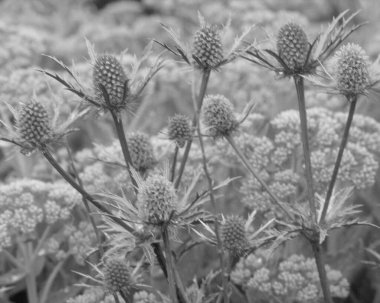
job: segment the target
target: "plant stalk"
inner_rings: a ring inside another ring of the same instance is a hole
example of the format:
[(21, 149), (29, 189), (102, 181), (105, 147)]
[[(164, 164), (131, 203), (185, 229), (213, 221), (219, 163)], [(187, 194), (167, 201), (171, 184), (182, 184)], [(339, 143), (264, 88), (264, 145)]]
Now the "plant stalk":
[(32, 257), (33, 253), (32, 251), (31, 242), (27, 242), (25, 247), (23, 245), (25, 267), (26, 275), (25, 280), (26, 278), (26, 283), (28, 302), (31, 303), (39, 303), (37, 289), (36, 278), (34, 270), (34, 261), (35, 261)]
[(262, 180), (258, 173), (253, 169), (249, 162), (244, 155), (237, 147), (235, 143), (235, 142), (231, 136), (225, 136), (226, 139), (234, 150), (237, 155), (251, 174), (261, 185), (266, 191), (269, 195), (273, 201), (289, 218), (293, 220), (293, 216), (291, 214), (282, 204), (278, 197), (276, 197), (274, 193), (270, 190), (269, 186), (266, 184), (264, 180)]
[[(201, 109), (205, 95), (207, 88), (211, 71), (207, 69), (202, 72), (202, 76), (200, 89), (199, 94), (197, 100), (197, 108)], [(184, 153), (179, 170), (178, 176), (175, 183), (175, 187), (176, 189), (179, 187), (181, 180), (185, 167), (190, 151), (193, 139), (191, 139), (187, 142)], [(194, 128), (198, 123), (197, 119), (196, 114), (194, 114), (192, 124)]]
[(163, 238), (164, 248), (166, 256), (166, 265), (168, 276), (168, 283), (170, 296), (173, 303), (178, 303), (175, 278), (174, 273), (174, 265), (173, 258), (171, 250), (170, 243), (167, 226), (164, 226), (162, 230), (162, 234)]
[(326, 303), (333, 303), (330, 291), (329, 284), (325, 267), (324, 253), (322, 247), (318, 242), (313, 242), (315, 243), (311, 243), (318, 271), (321, 286), (325, 302)]
[(297, 93), (301, 128), (301, 139), (303, 147), (303, 152), (304, 156), (307, 186), (308, 199), (312, 222), (315, 223), (317, 222), (317, 216), (315, 200), (314, 193), (313, 181), (311, 159), (311, 155), (308, 136), (307, 121), (307, 117), (305, 101), (304, 90), (304, 79), (300, 76), (296, 75), (294, 78), (295, 85)]
[(327, 192), (325, 201), (321, 215), (320, 223), (321, 221), (322, 225), (325, 221), (325, 219), (331, 198), (336, 181), (338, 176), (339, 170), (343, 156), (344, 151), (346, 147), (348, 141), (350, 128), (353, 120), (354, 115), (357, 102), (357, 95), (351, 100), (349, 100), (350, 106), (348, 115), (344, 131), (343, 136), (339, 149), (336, 161), (334, 167), (332, 175)]
[(99, 210), (110, 216), (112, 220), (124, 228), (128, 231), (132, 233), (134, 232), (124, 221), (117, 217), (113, 216), (111, 212), (104, 206), (93, 198), (83, 187), (76, 183), (74, 179), (64, 170), (54, 158), (45, 146), (41, 151), (44, 156), (48, 161), (65, 180), (67, 182), (76, 190), (87, 200), (91, 203)]
[(177, 160), (179, 148), (177, 144), (175, 147), (172, 163), (171, 167), (171, 171), (170, 180), (172, 183), (175, 177), (175, 175)]

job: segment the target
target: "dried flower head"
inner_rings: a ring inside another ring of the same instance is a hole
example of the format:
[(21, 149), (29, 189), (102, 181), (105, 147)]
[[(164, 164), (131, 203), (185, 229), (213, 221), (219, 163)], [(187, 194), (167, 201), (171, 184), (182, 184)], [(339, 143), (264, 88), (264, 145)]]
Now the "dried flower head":
[(47, 142), (50, 138), (51, 134), (51, 130), (49, 118), (47, 111), (44, 106), (40, 103), (36, 101), (31, 101), (22, 105), (18, 117), (17, 121), (17, 125), (20, 137), (26, 142), (34, 147), (42, 145)]
[(234, 255), (242, 255), (248, 247), (248, 243), (245, 226), (245, 221), (241, 217), (237, 216), (228, 216), (225, 220), (221, 226), (221, 237), (223, 248), (230, 252)]
[(180, 114), (176, 114), (176, 115), (170, 118), (169, 120), (168, 131), (168, 135), (169, 139), (175, 141), (175, 142), (179, 147), (183, 147), (185, 145), (186, 141), (191, 140), (193, 132), (192, 129), (189, 118), (187, 116)]
[(139, 188), (138, 201), (139, 209), (142, 215), (148, 223), (156, 225), (161, 224), (168, 221), (173, 212), (175, 212), (177, 203), (177, 196), (173, 184), (164, 176), (157, 174), (155, 174), (148, 177), (141, 188)]
[(104, 284), (108, 291), (114, 293), (121, 292), (127, 295), (131, 293), (133, 285), (130, 271), (129, 267), (124, 260), (113, 258), (106, 261), (104, 265), (104, 271), (103, 269), (104, 279)]
[(229, 100), (225, 97), (221, 95), (210, 95), (205, 98), (203, 107), (202, 108), (202, 114), (203, 122), (208, 129), (208, 133), (215, 138), (225, 136), (229, 136), (232, 132), (236, 130), (238, 126), (238, 122), (234, 114), (233, 110), (233, 106)]
[(353, 96), (357, 95), (364, 94), (370, 83), (369, 73), (368, 68), (368, 57), (363, 49), (359, 45), (350, 43), (343, 46), (337, 51), (336, 55), (336, 61), (335, 63), (337, 87), (340, 93), (346, 96)]
[[(126, 105), (126, 98), (128, 94), (128, 80), (126, 75), (120, 62), (116, 58), (115, 56), (109, 55), (102, 55), (97, 57), (93, 68), (93, 82), (96, 95), (96, 99), (100, 104), (104, 104), (106, 107), (110, 106), (117, 109), (123, 109)], [(107, 96), (103, 95), (106, 91)], [(105, 91), (104, 93), (103, 88)]]
[(302, 28), (298, 24), (291, 22), (281, 27), (278, 34), (277, 41), (277, 47), (278, 53), (281, 59), (285, 62), (289, 69), (296, 70), (302, 68), (305, 63), (307, 56), (309, 45), (308, 40), (306, 34)]
[(220, 32), (216, 26), (208, 26), (206, 25), (200, 29), (195, 33), (193, 41), (192, 56), (194, 59), (194, 65), (199, 68), (204, 69), (214, 69), (222, 62), (223, 58), (223, 48), (221, 40)]
[(139, 171), (144, 171), (153, 167), (156, 161), (153, 151), (153, 147), (147, 135), (143, 133), (134, 133), (128, 136), (127, 141), (133, 167)]

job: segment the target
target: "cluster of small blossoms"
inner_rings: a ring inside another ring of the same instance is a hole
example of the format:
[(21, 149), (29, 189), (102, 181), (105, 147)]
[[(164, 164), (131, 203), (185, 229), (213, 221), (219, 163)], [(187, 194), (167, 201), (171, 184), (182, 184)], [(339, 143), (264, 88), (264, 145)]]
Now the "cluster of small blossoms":
[[(277, 271), (273, 266), (269, 266), (265, 257), (252, 254), (244, 259), (241, 259), (232, 273), (231, 278), (234, 282), (242, 286), (249, 298), (254, 299), (260, 298), (269, 302), (276, 302), (280, 301), (285, 303), (300, 302), (316, 302), (323, 297), (316, 266), (314, 259), (305, 257), (301, 255), (293, 255), (276, 265)], [(327, 264), (326, 266), (327, 275), (330, 285), (330, 290), (333, 297), (342, 298), (347, 297), (349, 290), (349, 284), (339, 271), (331, 269)]]
[(44, 223), (49, 225), (56, 222), (65, 222), (69, 220), (72, 208), (80, 202), (80, 196), (65, 183), (45, 183), (40, 181), (24, 179), (12, 182), (12, 183), (0, 186), (0, 208), (1, 210), (0, 221), (2, 240), (1, 248), (11, 245), (13, 241), (19, 236), (35, 236), (37, 225)]
[(67, 249), (60, 249), (57, 253), (57, 257), (58, 259), (64, 256), (72, 255), (77, 263), (83, 266), (87, 257), (90, 251), (94, 249), (97, 240), (93, 228), (90, 223), (82, 221), (76, 226), (72, 224), (65, 226), (63, 232), (64, 235), (67, 240), (68, 245)]

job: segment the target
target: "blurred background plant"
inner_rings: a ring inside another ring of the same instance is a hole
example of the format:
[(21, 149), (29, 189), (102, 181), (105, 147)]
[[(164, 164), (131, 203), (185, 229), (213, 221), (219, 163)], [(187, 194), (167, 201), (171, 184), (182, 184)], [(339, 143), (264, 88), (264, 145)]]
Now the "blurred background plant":
[[(371, 21), (368, 25), (349, 38), (364, 47), (372, 61), (380, 54), (380, 7), (375, 0), (349, 1), (282, 1), (278, 0), (262, 1), (195, 1), (175, 0), (109, 1), (1, 0), (0, 5), (0, 35), (1, 39), (0, 64), (1, 101), (17, 107), (18, 103), (28, 101), (33, 94), (43, 105), (60, 107), (60, 114), (66, 118), (81, 100), (36, 70), (42, 69), (65, 75), (65, 71), (57, 64), (42, 54), (49, 54), (61, 60), (76, 72), (82, 84), (91, 87), (92, 66), (89, 62), (85, 37), (95, 45), (97, 52), (118, 55), (127, 49), (120, 62), (127, 72), (135, 59), (130, 53), (140, 57), (148, 41), (153, 39), (166, 43), (171, 43), (160, 23), (176, 28), (187, 41), (198, 27), (197, 11), (201, 11), (210, 23), (224, 23), (230, 16), (232, 21), (223, 38), (231, 45), (236, 35), (248, 26), (257, 25), (250, 37), (267, 43), (285, 23), (296, 20), (310, 37), (315, 37), (320, 28), (345, 9), (363, 9), (354, 22)], [(0, 176), (3, 183), (0, 187), (0, 300), (7, 302), (25, 302), (25, 291), (37, 293), (42, 302), (114, 302), (114, 297), (100, 289), (83, 289), (87, 279), (74, 272), (92, 272), (91, 262), (98, 262), (98, 242), (79, 195), (60, 179), (59, 175), (36, 153), (26, 157), (18, 153), (5, 142), (1, 142)], [(295, 110), (296, 92), (286, 79), (275, 81), (273, 74), (243, 60), (235, 60), (210, 76), (207, 94), (222, 94), (232, 102), (237, 112), (241, 112), (252, 99), (256, 105), (255, 109), (242, 124), (235, 137), (236, 143), (252, 165), (282, 201), (302, 206), (306, 192), (300, 143), (298, 114)], [(149, 171), (175, 154), (175, 145), (168, 139), (167, 119), (178, 113), (191, 115), (193, 111), (191, 92), (189, 84), (190, 73), (182, 63), (169, 59), (147, 87), (144, 95), (136, 100), (132, 113), (124, 113), (133, 166), (138, 170)], [(304, 241), (292, 240), (283, 245), (270, 257), (260, 255), (259, 251), (240, 260), (232, 271), (232, 302), (254, 302), (259, 298), (264, 302), (316, 302), (321, 296), (311, 252)], [(325, 245), (333, 295), (337, 302), (377, 302), (380, 297), (378, 259), (379, 232), (366, 226), (332, 232)], [(377, 96), (370, 96), (366, 102), (359, 102), (338, 179), (339, 186), (355, 186), (352, 202), (364, 205), (362, 214), (371, 222), (380, 225), (379, 192), (380, 109)], [(88, 192), (118, 193), (133, 192), (123, 162), (123, 154), (118, 141), (114, 140), (112, 120), (105, 116), (78, 121), (75, 125), (79, 130), (68, 137), (77, 172)], [(247, 211), (257, 210), (255, 228), (273, 217), (283, 219), (281, 212), (269, 203), (269, 197), (246, 172), (226, 141), (204, 138), (210, 173), (218, 183), (227, 177), (244, 176), (222, 189), (222, 198), (216, 199), (219, 212), (247, 217)], [(306, 96), (308, 110), (311, 154), (316, 189), (320, 194), (328, 183), (346, 119), (344, 100), (337, 96), (324, 94), (307, 85)], [(206, 245), (197, 245), (178, 259), (180, 274), (186, 285), (190, 285), (196, 275), (199, 281), (190, 287), (192, 302), (200, 302), (210, 294), (217, 283), (207, 275), (219, 266), (215, 250)], [(200, 145), (194, 144), (182, 181), (186, 185), (197, 171), (201, 173), (197, 186), (201, 191), (207, 188), (202, 169), (202, 155)], [(164, 275), (155, 263), (144, 278), (160, 291), (165, 291)], [(64, 147), (57, 145), (55, 154), (59, 163), (73, 175), (72, 162)], [(166, 297), (141, 291), (134, 294), (134, 302), (166, 302)], [(12, 116), (5, 103), (0, 104), (1, 121), (12, 121)], [(191, 246), (192, 240), (180, 232), (177, 236), (187, 245)], [(97, 223), (101, 223), (100, 216), (94, 216)], [(163, 51), (155, 45), (156, 54)], [(153, 56), (147, 63), (154, 63)]]

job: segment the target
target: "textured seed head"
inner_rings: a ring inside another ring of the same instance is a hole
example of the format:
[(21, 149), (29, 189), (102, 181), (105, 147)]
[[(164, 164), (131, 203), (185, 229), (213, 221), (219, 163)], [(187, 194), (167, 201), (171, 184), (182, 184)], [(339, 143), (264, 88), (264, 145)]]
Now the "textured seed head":
[(185, 145), (186, 141), (190, 140), (192, 137), (192, 127), (191, 127), (189, 118), (186, 116), (181, 114), (177, 114), (169, 119), (168, 132), (169, 139), (175, 141), (176, 143), (179, 147), (183, 147)]
[(200, 67), (198, 62), (194, 61), (194, 64), (199, 67), (206, 69), (210, 68), (211, 69), (216, 67), (223, 59), (223, 49), (220, 34), (216, 28), (212, 26), (203, 27), (195, 33), (193, 41), (193, 46), (192, 55), (198, 59), (201, 65)]
[(306, 35), (302, 28), (298, 24), (292, 23), (288, 23), (280, 28), (277, 39), (277, 47), (279, 55), (288, 67), (292, 70), (296, 70), (300, 68), (304, 65), (307, 55), (309, 48), (308, 40)]
[(129, 268), (127, 264), (123, 260), (119, 259), (110, 259), (105, 263), (104, 272), (103, 270), (104, 278), (104, 283), (107, 289), (112, 293), (121, 292), (128, 294), (131, 292), (132, 286), (132, 280)]
[(17, 123), (19, 132), (21, 138), (30, 144), (34, 146), (38, 145), (45, 142), (50, 137), (51, 133), (50, 123), (48, 114), (46, 110), (43, 105), (35, 101), (28, 102), (30, 103), (23, 104), (19, 112), (18, 119)]
[(365, 52), (359, 45), (353, 44), (348, 44), (343, 46), (336, 54), (336, 73), (337, 85), (340, 92), (345, 95), (356, 95), (364, 93), (366, 89), (369, 85), (370, 81), (368, 69), (368, 60), (367, 56)]
[(225, 97), (221, 95), (210, 95), (205, 98), (203, 107), (202, 108), (202, 118), (203, 122), (208, 129), (209, 134), (214, 137), (227, 136), (237, 129), (238, 123), (234, 114), (233, 110), (233, 106), (229, 100)]
[(173, 184), (163, 176), (157, 174), (155, 175), (149, 176), (146, 180), (144, 185), (142, 186), (138, 195), (139, 204), (139, 208), (140, 212), (146, 221), (151, 224), (160, 224), (169, 220), (171, 213), (175, 211), (177, 198)]
[(245, 229), (244, 221), (241, 217), (237, 216), (230, 216), (226, 218), (226, 220), (221, 226), (221, 238), (223, 247), (227, 250), (233, 254), (238, 255), (242, 255), (247, 248), (248, 242)]
[(93, 72), (93, 82), (97, 100), (103, 105), (107, 106), (107, 104), (101, 89), (101, 85), (105, 88), (108, 94), (111, 106), (118, 109), (123, 109), (126, 105), (126, 98), (128, 91), (124, 92), (125, 89), (128, 90), (128, 86), (126, 84), (127, 78), (122, 66), (118, 60), (114, 56), (110, 55), (102, 55), (97, 58), (94, 65)]
[(128, 146), (132, 162), (132, 166), (139, 171), (143, 171), (152, 168), (156, 162), (153, 151), (153, 147), (147, 135), (140, 133), (132, 133), (127, 139)]

